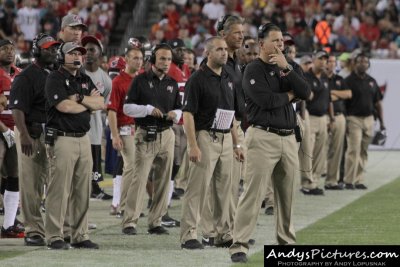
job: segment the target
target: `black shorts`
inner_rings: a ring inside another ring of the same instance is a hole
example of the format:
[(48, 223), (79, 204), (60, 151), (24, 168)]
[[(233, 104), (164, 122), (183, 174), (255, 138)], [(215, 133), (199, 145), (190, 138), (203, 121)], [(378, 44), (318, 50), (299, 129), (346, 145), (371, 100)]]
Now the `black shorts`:
[(101, 162), (101, 145), (91, 145), (91, 149), (93, 162), (92, 176), (92, 180), (97, 181), (103, 181), (102, 169)]

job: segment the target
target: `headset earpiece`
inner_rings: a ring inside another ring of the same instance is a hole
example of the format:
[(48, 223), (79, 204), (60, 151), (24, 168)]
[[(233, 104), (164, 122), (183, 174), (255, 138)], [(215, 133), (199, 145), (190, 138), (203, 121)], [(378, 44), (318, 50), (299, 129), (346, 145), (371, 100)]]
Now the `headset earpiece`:
[(228, 18), (232, 16), (233, 15), (231, 15), (228, 14), (224, 16), (219, 19), (217, 23), (217, 33), (218, 33), (224, 29), (224, 26)]
[(62, 50), (65, 43), (62, 43), (59, 47), (57, 51), (57, 57), (56, 55), (57, 61), (60, 65), (64, 65), (65, 61), (65, 56)]
[(275, 24), (271, 23), (267, 23), (263, 25), (261, 25), (258, 29), (258, 37), (259, 39), (263, 39), (266, 35), (264, 34), (267, 32), (269, 32), (270, 28), (274, 27), (278, 27)]
[(156, 62), (156, 53), (158, 50), (163, 49), (170, 50), (172, 54), (172, 48), (167, 44), (163, 43), (161, 44), (155, 45), (152, 50), (151, 57), (150, 55), (149, 61), (151, 64), (155, 64)]
[(32, 49), (32, 53), (35, 58), (36, 58), (40, 57), (41, 53), (41, 49), (39, 45), (38, 46), (38, 42), (44, 38), (49, 37), (50, 35), (43, 33), (39, 33), (33, 40)]

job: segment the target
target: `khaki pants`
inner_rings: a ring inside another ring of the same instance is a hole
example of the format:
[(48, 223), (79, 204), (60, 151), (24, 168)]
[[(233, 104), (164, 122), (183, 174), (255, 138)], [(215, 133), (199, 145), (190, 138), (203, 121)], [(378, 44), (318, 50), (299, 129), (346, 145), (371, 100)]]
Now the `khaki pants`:
[(146, 192), (146, 185), (151, 168), (154, 162), (154, 191), (152, 204), (149, 211), (148, 220), (148, 224), (150, 229), (161, 225), (161, 217), (166, 214), (168, 203), (169, 183), (172, 171), (173, 157), (173, 149), (175, 136), (171, 128), (157, 133), (157, 140), (152, 142), (145, 142), (146, 130), (138, 128), (134, 137), (135, 148), (134, 165), (134, 175), (127, 192), (124, 215), (122, 223), (122, 228), (131, 227), (136, 227), (141, 212), (143, 208), (143, 203)]
[(293, 225), (293, 200), (296, 186), (295, 179), (298, 169), (298, 146), (294, 135), (282, 136), (259, 129), (251, 127), (247, 130), (245, 140), (247, 147), (247, 158), (246, 175), (244, 181), (244, 191), (240, 198), (237, 210), (235, 216), (235, 221), (233, 234), (234, 242), (230, 249), (231, 254), (242, 252), (247, 253), (249, 248), (248, 242), (256, 226), (258, 216), (261, 203), (265, 195), (266, 181), (272, 177), (272, 183), (274, 195), (276, 226), (276, 236), (278, 244), (282, 245), (295, 243), (295, 231)]
[(78, 243), (89, 239), (88, 232), (88, 219), (87, 219), (89, 204), (92, 164), (91, 146), (88, 135), (81, 137), (69, 137), (59, 136), (55, 142), (54, 146), (48, 149), (53, 151), (55, 157), (50, 160), (51, 168), (51, 174), (49, 177), (46, 202), (46, 216), (45, 233), (48, 244), (54, 241), (63, 239), (63, 226), (68, 205), (69, 211), (69, 222), (71, 230), (71, 243)]
[[(135, 152), (134, 135), (120, 136), (123, 144), (123, 148), (121, 151), (121, 155), (123, 159), (123, 167), (121, 187), (121, 194), (119, 210), (124, 212), (125, 206), (127, 193), (134, 176), (134, 160)], [(134, 127), (133, 125), (130, 127)]]
[[(233, 230), (234, 224), (234, 219), (237, 206), (239, 198), (239, 189), (240, 179), (244, 178), (245, 172), (245, 162), (241, 162), (237, 160), (236, 161), (235, 154), (233, 153), (232, 176), (232, 190), (230, 204), (230, 210), (229, 214), (230, 218), (230, 223)], [(236, 126), (238, 138), (238, 142), (242, 147), (243, 152), (246, 159), (246, 151), (247, 149), (244, 142), (245, 135), (241, 127), (240, 126), (241, 123), (237, 120), (234, 126), (235, 128)]]
[(46, 153), (43, 134), (37, 139), (33, 139), (33, 153), (30, 157), (23, 154), (21, 150), (20, 132), (15, 128), (17, 150), (18, 154), (19, 184), (22, 215), (24, 219), (25, 232), (27, 237), (38, 235), (44, 238), (45, 234), (44, 223), (41, 212), (41, 203), (44, 190), (44, 185), (46, 184), (49, 171), (49, 165)]
[(317, 187), (317, 185), (314, 181), (312, 173), (313, 167), (312, 161), (313, 155), (312, 145), (311, 138), (311, 133), (310, 118), (309, 114), (307, 110), (305, 110), (305, 116), (304, 120), (298, 115), (298, 119), (302, 133), (302, 142), (300, 143), (300, 147), (298, 153), (300, 170), (301, 180), (301, 188), (312, 189)]
[(328, 133), (327, 128), (328, 124), (327, 120), (327, 116), (314, 116), (310, 115), (311, 138), (311, 142), (312, 160), (313, 180), (317, 187), (325, 166), (327, 158), (327, 143)]
[(182, 189), (186, 191), (188, 177), (188, 173), (189, 161), (188, 153), (186, 153), (187, 150), (185, 148), (185, 152), (182, 159), (182, 163), (181, 164), (178, 172), (175, 178), (174, 183), (175, 181), (174, 187)]
[(347, 119), (347, 148), (345, 158), (345, 173), (344, 182), (347, 184), (363, 184), (363, 173), (365, 169), (367, 163), (368, 155), (368, 147), (371, 141), (373, 134), (373, 127), (374, 121), (373, 116), (364, 117), (348, 116)]
[(203, 130), (196, 133), (197, 137), (197, 143), (202, 153), (200, 163), (189, 162), (188, 179), (187, 188), (183, 199), (182, 206), (181, 233), (180, 240), (182, 244), (191, 239), (197, 239), (197, 228), (200, 220), (200, 216), (207, 205), (208, 200), (207, 198), (210, 187), (215, 189), (211, 192), (212, 194), (213, 224), (216, 235), (215, 243), (218, 244), (226, 242), (232, 239), (231, 234), (229, 216), (229, 205), (231, 197), (231, 188), (232, 154), (233, 146), (231, 134), (215, 133), (217, 138), (214, 140), (208, 131)]
[(346, 120), (344, 114), (340, 114), (335, 116), (335, 121), (331, 129), (331, 133), (329, 139), (328, 153), (327, 168), (327, 175), (325, 185), (337, 185), (340, 177), (340, 167), (343, 151), (345, 134), (346, 130)]

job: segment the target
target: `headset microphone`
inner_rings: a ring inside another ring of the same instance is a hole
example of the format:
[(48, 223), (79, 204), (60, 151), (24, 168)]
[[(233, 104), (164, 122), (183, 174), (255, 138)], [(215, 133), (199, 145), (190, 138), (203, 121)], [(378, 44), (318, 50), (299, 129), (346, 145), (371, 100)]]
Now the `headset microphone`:
[(82, 63), (78, 60), (76, 60), (71, 63), (63, 63), (66, 65), (71, 65), (80, 66), (81, 64)]

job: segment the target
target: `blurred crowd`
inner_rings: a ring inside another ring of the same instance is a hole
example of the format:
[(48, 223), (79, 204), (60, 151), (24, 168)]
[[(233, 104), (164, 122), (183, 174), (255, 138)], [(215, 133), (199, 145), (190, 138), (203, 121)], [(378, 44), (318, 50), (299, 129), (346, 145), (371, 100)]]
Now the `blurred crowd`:
[(203, 41), (215, 34), (215, 27), (217, 19), (226, 14), (239, 15), (245, 19), (244, 29), (246, 36), (257, 37), (257, 27), (267, 22), (271, 22), (279, 26), (282, 30), (290, 33), (294, 38), (300, 55), (321, 48), (327, 49), (333, 53), (350, 52), (357, 48), (370, 52), (374, 57), (385, 58), (399, 58), (400, 36), (399, 18), (400, 0), (354, 0), (350, 1), (338, 0), (334, 1), (314, 0), (273, 0), (269, 1), (261, 0), (171, 0), (161, 7), (161, 19), (153, 25), (149, 36), (154, 44), (175, 38), (184, 40), (186, 46), (195, 50), (198, 56), (203, 49)]
[(113, 25), (112, 24), (115, 11), (115, 1), (107, 0), (3, 0), (0, 7), (0, 39), (8, 39), (12, 41), (16, 44), (17, 54), (19, 54), (30, 51), (34, 37), (39, 33), (47, 33), (54, 37), (58, 37), (57, 35), (61, 25), (61, 18), (67, 14), (74, 14), (80, 16), (88, 28), (86, 34), (96, 36), (105, 46), (109, 42), (108, 37)]

